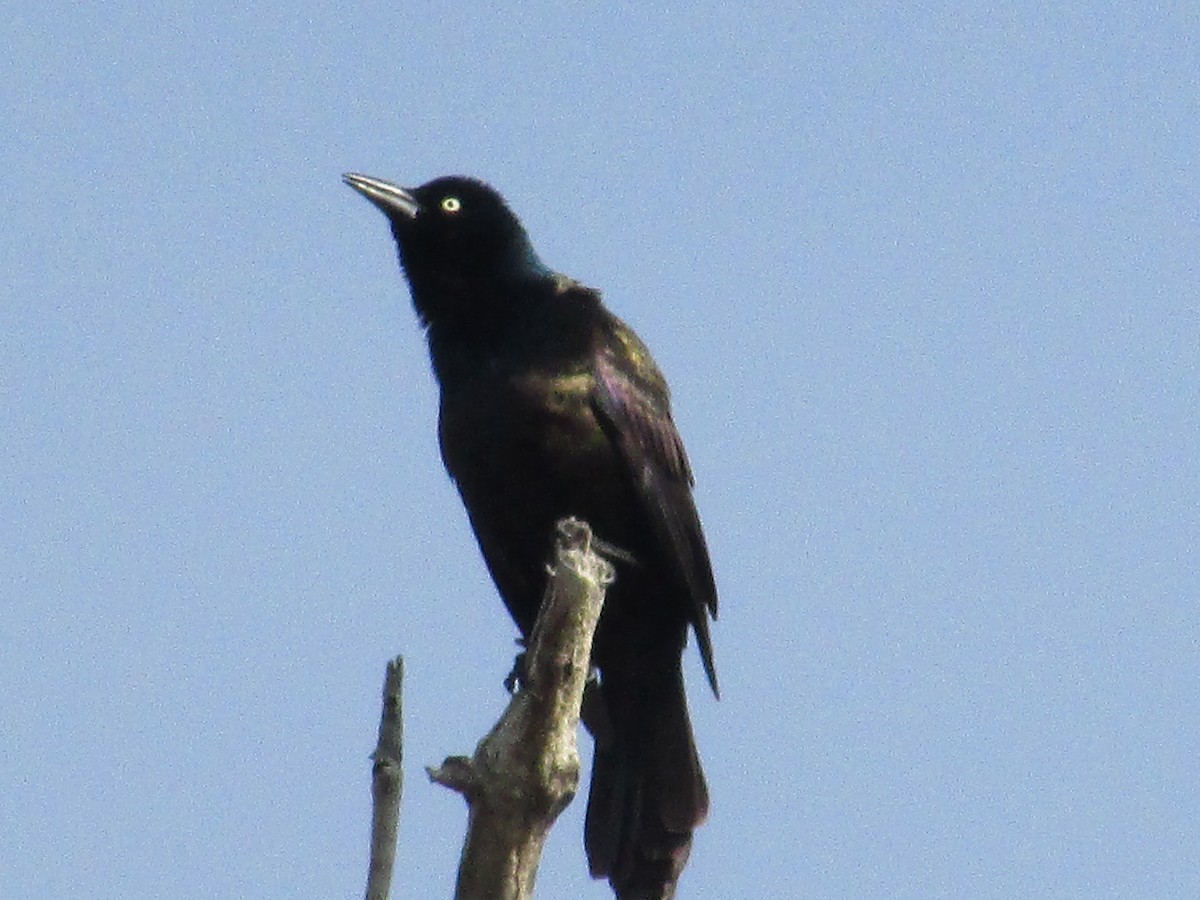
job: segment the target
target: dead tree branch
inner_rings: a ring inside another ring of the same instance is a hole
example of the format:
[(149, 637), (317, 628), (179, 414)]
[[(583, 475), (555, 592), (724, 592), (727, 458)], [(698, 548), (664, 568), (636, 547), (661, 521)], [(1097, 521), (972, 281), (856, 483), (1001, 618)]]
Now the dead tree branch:
[(523, 900), (531, 896), (544, 841), (554, 821), (574, 796), (579, 780), (577, 733), (584, 686), (589, 673), (592, 640), (607, 586), (613, 579), (613, 567), (593, 550), (590, 527), (574, 518), (560, 522), (547, 591), (528, 643), (521, 683), (501, 719), (477, 747), (473, 757), (452, 757), (428, 773), (431, 779), (461, 793), (469, 805), (468, 831), (462, 854), (456, 892), (456, 900)]
[(402, 761), (403, 751), (402, 694), (403, 670), (403, 657), (397, 657), (388, 663), (385, 676), (381, 718), (376, 749), (372, 755), (373, 763), (372, 791), (373, 807), (369, 873), (366, 891), (366, 900), (387, 900), (390, 890), (395, 855), (399, 809), (403, 783)]

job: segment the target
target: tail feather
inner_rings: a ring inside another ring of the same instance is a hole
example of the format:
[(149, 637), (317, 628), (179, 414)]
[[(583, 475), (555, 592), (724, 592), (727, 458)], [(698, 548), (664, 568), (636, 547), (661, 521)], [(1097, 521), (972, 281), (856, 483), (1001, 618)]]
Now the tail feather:
[(592, 710), (586, 718), (596, 740), (585, 830), (585, 844), (593, 877), (608, 877), (618, 898), (670, 898), (690, 852), (693, 831), (708, 817), (708, 793), (689, 721), (681, 672), (677, 663), (668, 671), (626, 681), (605, 677), (600, 687), (602, 711)]

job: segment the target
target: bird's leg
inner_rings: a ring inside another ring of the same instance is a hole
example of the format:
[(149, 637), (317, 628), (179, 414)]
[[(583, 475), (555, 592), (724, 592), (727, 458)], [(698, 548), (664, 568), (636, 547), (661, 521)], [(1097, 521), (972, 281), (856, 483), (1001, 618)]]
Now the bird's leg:
[(505, 688), (510, 694), (515, 693), (517, 689), (524, 686), (528, 682), (527, 657), (525, 648), (526, 644), (525, 637), (517, 638), (516, 643), (522, 648), (515, 657), (512, 668), (505, 678), (503, 683)]
[(585, 686), (581, 710), (581, 718), (598, 747), (606, 748), (612, 745), (612, 726), (608, 709), (603, 697), (597, 670), (594, 667)]

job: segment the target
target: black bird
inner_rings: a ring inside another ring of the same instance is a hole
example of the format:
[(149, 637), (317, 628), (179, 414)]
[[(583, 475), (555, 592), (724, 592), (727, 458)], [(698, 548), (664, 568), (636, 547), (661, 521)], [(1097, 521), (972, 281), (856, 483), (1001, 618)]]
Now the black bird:
[(521, 223), (494, 189), (474, 179), (446, 176), (410, 190), (364, 175), (346, 174), (343, 180), (383, 211), (390, 223), (417, 313), (426, 331), (434, 370), (441, 389), (439, 436), (443, 460), (461, 495), (495, 585), (523, 635), (529, 635), (541, 601), (557, 521), (569, 515), (585, 519), (599, 539), (622, 550), (594, 641), (593, 660), (600, 672), (599, 703), (585, 704), (596, 745), (584, 840), (593, 877), (607, 876), (619, 898), (670, 897), (690, 851), (692, 832), (708, 815), (708, 794), (689, 720), (679, 659), (691, 625), (714, 695), (718, 691), (707, 619), (717, 614), (717, 596), (708, 553), (691, 493), (692, 477), (684, 448), (671, 417), (667, 384), (639, 337), (603, 306), (598, 292), (550, 269), (539, 260)]

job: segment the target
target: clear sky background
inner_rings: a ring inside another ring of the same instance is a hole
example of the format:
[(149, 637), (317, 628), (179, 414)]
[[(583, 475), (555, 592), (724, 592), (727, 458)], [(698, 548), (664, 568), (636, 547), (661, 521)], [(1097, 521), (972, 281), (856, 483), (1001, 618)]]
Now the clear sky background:
[[(1198, 575), (1200, 312), (1200, 8), (1193, 3), (1006, 4), (434, 4), (68, 4), (50, 0), (3, 13), (0, 317), (0, 898), (349, 898), (361, 896), (367, 843), (369, 771), (385, 659), (407, 656), (407, 775), (395, 896), (449, 896), (465, 817), (460, 799), (426, 782), (421, 766), (471, 748), (502, 708), (514, 637), (436, 452), (436, 390), (384, 218), (339, 180), (350, 169), (413, 185), (447, 172), (479, 175), (504, 191), (548, 264), (603, 290), (610, 306), (640, 331), (671, 380), (722, 595), (715, 638), (724, 699), (713, 702), (688, 651), (692, 710), (714, 800), (680, 892), (683, 898), (1200, 897), (1200, 579)], [(539, 896), (605, 898), (607, 887), (586, 878), (580, 801), (560, 819), (543, 864)]]

